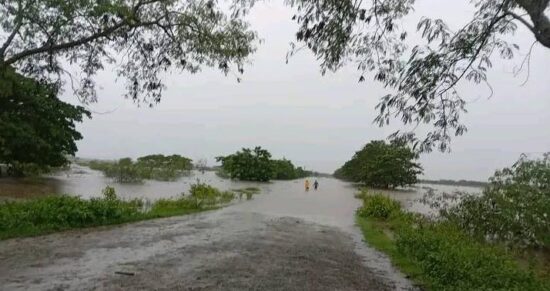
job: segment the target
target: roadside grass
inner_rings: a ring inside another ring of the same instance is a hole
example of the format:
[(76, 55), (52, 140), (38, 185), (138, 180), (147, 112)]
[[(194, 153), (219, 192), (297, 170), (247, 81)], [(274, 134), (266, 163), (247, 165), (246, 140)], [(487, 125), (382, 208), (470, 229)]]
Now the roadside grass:
[(0, 239), (34, 236), (72, 229), (119, 224), (172, 216), (185, 215), (219, 208), (232, 201), (235, 197), (234, 193), (227, 191), (221, 191), (211, 186), (204, 184), (196, 184), (191, 187), (190, 194), (172, 199), (161, 199), (156, 201), (149, 207), (141, 200), (123, 200), (116, 196), (114, 189), (110, 187), (106, 187), (101, 198), (84, 199), (75, 196), (59, 195), (21, 201), (11, 201), (0, 203)]
[(537, 276), (540, 265), (525, 266), (515, 257), (512, 252), (500, 245), (478, 241), (461, 230), (457, 225), (444, 221), (433, 221), (395, 207), (392, 199), (380, 194), (370, 195), (365, 193), (358, 195), (364, 202), (364, 206), (357, 211), (356, 220), (364, 235), (366, 241), (376, 249), (388, 255), (393, 264), (397, 267), (418, 285), (427, 290), (550, 290), (550, 278)]
[(424, 276), (420, 267), (414, 262), (399, 252), (393, 237), (393, 232), (391, 232), (391, 225), (390, 223), (378, 220), (364, 218), (357, 215), (356, 217), (356, 221), (362, 232), (365, 240), (371, 246), (375, 248), (375, 249), (388, 255), (392, 264), (404, 273), (410, 279), (418, 285), (425, 288), (431, 285), (428, 279)]

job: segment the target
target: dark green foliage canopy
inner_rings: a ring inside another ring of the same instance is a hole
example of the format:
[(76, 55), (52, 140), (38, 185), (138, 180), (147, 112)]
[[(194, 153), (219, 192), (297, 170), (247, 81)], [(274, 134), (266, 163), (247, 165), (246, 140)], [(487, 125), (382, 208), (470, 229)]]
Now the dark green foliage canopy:
[(90, 117), (90, 113), (80, 106), (74, 106), (60, 101), (57, 97), (58, 87), (45, 81), (37, 81), (24, 77), (10, 69), (0, 71), (0, 163), (6, 164), (17, 174), (22, 174), (21, 171), (29, 165), (33, 165), (38, 169), (63, 166), (67, 163), (67, 155), (74, 155), (77, 149), (75, 141), (82, 138), (81, 134), (75, 130), (75, 123), (82, 121), (84, 116)]
[(273, 179), (278, 180), (289, 180), (307, 177), (311, 175), (312, 173), (303, 169), (302, 167), (295, 167), (293, 163), (289, 160), (282, 158), (284, 159), (278, 160), (272, 160), (273, 174)]
[(253, 149), (243, 148), (242, 150), (230, 155), (217, 157), (215, 160), (222, 163), (222, 169), (233, 179), (252, 181), (269, 181), (273, 176), (273, 170), (271, 158), (271, 154), (266, 150), (258, 146)]
[(217, 161), (222, 163), (222, 171), (232, 179), (251, 181), (269, 181), (270, 179), (283, 180), (295, 179), (310, 176), (311, 172), (305, 170), (301, 167), (296, 168), (291, 161), (284, 159), (277, 160), (271, 158), (271, 154), (267, 150), (257, 147), (253, 149), (244, 148), (234, 154), (226, 156), (221, 156), (216, 158)]
[(414, 162), (418, 158), (418, 154), (414, 152), (408, 147), (402, 144), (396, 143), (392, 143), (388, 144), (383, 141), (372, 141), (367, 144), (339, 169), (334, 174), (335, 177), (355, 182), (360, 182), (372, 187), (389, 188), (414, 184), (417, 182), (417, 175), (422, 173), (422, 169), (419, 164)]
[(93, 169), (98, 170), (103, 172), (105, 176), (113, 178), (117, 181), (125, 183), (139, 182), (146, 179), (165, 181), (172, 181), (188, 173), (192, 168), (192, 160), (188, 158), (178, 155), (165, 156), (160, 154), (141, 156), (135, 162), (130, 158), (123, 158), (115, 162), (103, 161), (92, 161), (85, 165)]

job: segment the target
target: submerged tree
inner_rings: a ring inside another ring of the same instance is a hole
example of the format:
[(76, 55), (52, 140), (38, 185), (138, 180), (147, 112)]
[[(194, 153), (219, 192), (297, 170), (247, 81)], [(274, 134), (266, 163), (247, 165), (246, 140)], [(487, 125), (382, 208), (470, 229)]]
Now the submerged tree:
[(227, 156), (216, 157), (216, 161), (223, 163), (222, 164), (222, 170), (226, 173), (233, 179), (252, 181), (269, 181), (273, 175), (273, 167), (271, 159), (271, 154), (266, 150), (258, 146), (252, 150), (248, 148), (243, 148), (242, 150)]
[(75, 124), (82, 121), (85, 116), (90, 117), (90, 113), (81, 106), (74, 106), (61, 101), (57, 97), (58, 87), (45, 81), (37, 81), (22, 76), (10, 69), (0, 73), (0, 164), (7, 164), (10, 171), (17, 175), (24, 174), (25, 170), (32, 169), (38, 171), (51, 167), (59, 167), (68, 163), (67, 156), (74, 155), (77, 149), (75, 142), (83, 137), (75, 128)]
[(359, 182), (372, 187), (388, 188), (392, 188), (414, 184), (417, 182), (417, 175), (422, 173), (422, 169), (420, 165), (414, 161), (418, 159), (418, 154), (414, 152), (408, 147), (403, 144), (395, 142), (388, 144), (383, 141), (371, 141), (360, 150), (356, 152), (353, 157), (334, 173), (335, 177), (355, 182)]

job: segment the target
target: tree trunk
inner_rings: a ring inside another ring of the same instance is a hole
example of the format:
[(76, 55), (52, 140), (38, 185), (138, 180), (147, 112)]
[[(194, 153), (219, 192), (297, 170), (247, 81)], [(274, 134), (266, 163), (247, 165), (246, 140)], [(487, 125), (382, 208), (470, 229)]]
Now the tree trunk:
[(515, 0), (516, 3), (527, 12), (533, 24), (532, 27), (529, 27), (534, 34), (536, 39), (543, 45), (548, 48), (550, 48), (550, 20), (544, 13), (549, 4), (550, 0)]

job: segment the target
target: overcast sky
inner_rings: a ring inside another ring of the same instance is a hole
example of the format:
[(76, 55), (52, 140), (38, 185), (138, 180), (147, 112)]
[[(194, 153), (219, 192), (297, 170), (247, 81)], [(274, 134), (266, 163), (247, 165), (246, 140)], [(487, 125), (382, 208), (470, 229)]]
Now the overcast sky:
[[(310, 53), (304, 50), (285, 64), (285, 56), (296, 31), (296, 25), (291, 21), (292, 11), (275, 0), (255, 7), (249, 19), (264, 41), (252, 58), (253, 64), (247, 67), (241, 83), (214, 70), (206, 69), (195, 75), (174, 73), (166, 77), (167, 89), (160, 104), (153, 108), (140, 108), (122, 97), (124, 84), (111, 72), (99, 72), (98, 81), (102, 88), (99, 92), (99, 102), (89, 107), (96, 112), (113, 111), (107, 114), (96, 114), (78, 127), (85, 137), (78, 144), (78, 156), (96, 158), (134, 157), (154, 153), (178, 153), (195, 159), (207, 158), (212, 165), (214, 156), (232, 153), (240, 148), (260, 145), (270, 150), (274, 157), (291, 159), (294, 163), (314, 170), (331, 173), (370, 140), (383, 139), (400, 126), (397, 120), (390, 127), (380, 128), (371, 123), (377, 114), (374, 109), (379, 97), (387, 93), (367, 76), (367, 83), (356, 83), (360, 75), (352, 64), (338, 72), (320, 76), (318, 63)], [(485, 180), (496, 170), (511, 164), (523, 153), (538, 155), (550, 149), (550, 50), (538, 45), (533, 49), (529, 82), (522, 87), (526, 72), (514, 78), (513, 70), (521, 60), (521, 55), (512, 62), (494, 61), (494, 68), (488, 76), (495, 93), (489, 100), (488, 88), (471, 86), (463, 88), (470, 112), (463, 118), (470, 129), (465, 136), (453, 139), (452, 153), (433, 153), (422, 155), (420, 160), (425, 170), (424, 177), (437, 179), (444, 178)], [(455, 1), (419, 0), (410, 22), (412, 28), (421, 16), (443, 17), (456, 27), (471, 16), (473, 9), (467, 0)], [(522, 28), (513, 39), (525, 52), (533, 41), (532, 35)], [(63, 98), (73, 103), (77, 102), (67, 89)]]

